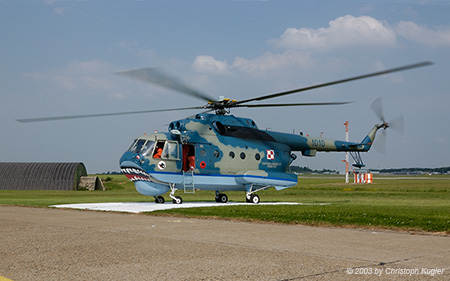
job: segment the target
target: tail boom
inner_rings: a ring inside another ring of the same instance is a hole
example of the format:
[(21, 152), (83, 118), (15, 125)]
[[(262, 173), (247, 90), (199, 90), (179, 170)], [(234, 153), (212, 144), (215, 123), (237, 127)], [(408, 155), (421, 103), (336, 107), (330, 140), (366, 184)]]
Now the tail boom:
[(387, 123), (375, 125), (365, 138), (360, 142), (350, 142), (330, 139), (326, 139), (319, 137), (313, 137), (268, 131), (267, 133), (273, 137), (278, 142), (288, 145), (292, 151), (301, 151), (303, 156), (315, 156), (317, 151), (321, 151), (330, 152), (334, 151), (339, 152), (350, 152), (352, 151), (365, 152), (369, 151), (375, 139), (376, 134), (379, 129), (389, 127)]

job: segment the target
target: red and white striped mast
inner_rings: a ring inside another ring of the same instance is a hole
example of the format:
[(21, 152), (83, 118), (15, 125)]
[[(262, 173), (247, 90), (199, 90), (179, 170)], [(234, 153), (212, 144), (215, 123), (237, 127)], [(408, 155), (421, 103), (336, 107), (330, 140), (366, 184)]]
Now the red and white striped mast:
[[(349, 183), (349, 153), (348, 151), (345, 153), (346, 157), (345, 159), (346, 167), (345, 182), (348, 183)], [(349, 133), (348, 129), (349, 123), (347, 120), (344, 124), (346, 129), (346, 142), (349, 142)]]

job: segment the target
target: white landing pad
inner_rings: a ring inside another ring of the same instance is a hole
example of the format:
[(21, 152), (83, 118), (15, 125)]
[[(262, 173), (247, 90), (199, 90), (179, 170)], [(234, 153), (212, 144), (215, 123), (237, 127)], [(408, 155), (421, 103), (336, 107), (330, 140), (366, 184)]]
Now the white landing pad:
[(207, 207), (217, 207), (230, 206), (245, 205), (249, 206), (268, 205), (329, 205), (329, 203), (310, 204), (306, 203), (278, 202), (263, 202), (258, 204), (246, 203), (230, 202), (226, 203), (206, 202), (185, 202), (181, 204), (174, 204), (170, 202), (166, 202), (165, 204), (157, 204), (153, 202), (118, 202), (114, 203), (97, 203), (75, 204), (54, 205), (48, 206), (55, 208), (81, 209), (90, 210), (101, 211), (105, 211), (126, 212), (133, 213), (150, 212), (160, 210), (164, 210), (176, 208), (184, 208)]

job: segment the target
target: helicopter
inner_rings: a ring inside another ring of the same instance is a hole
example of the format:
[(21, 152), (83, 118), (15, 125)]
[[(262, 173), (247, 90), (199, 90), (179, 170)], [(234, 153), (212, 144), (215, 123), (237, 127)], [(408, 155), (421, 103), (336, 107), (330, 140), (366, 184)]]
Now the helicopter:
[(186, 193), (194, 193), (198, 190), (208, 190), (215, 191), (215, 201), (221, 203), (228, 202), (227, 191), (244, 191), (246, 202), (258, 204), (260, 199), (256, 192), (273, 187), (277, 190), (281, 190), (298, 185), (298, 175), (288, 172), (289, 166), (298, 157), (292, 152), (301, 152), (302, 156), (313, 157), (319, 152), (350, 152), (358, 169), (365, 166), (359, 153), (369, 151), (373, 145), (377, 132), (381, 129), (385, 130), (395, 124), (385, 121), (380, 100), (374, 101), (372, 108), (381, 119), (381, 123), (375, 125), (360, 142), (353, 142), (306, 136), (302, 133), (293, 134), (259, 129), (254, 120), (242, 117), (237, 117), (231, 114), (231, 109), (244, 107), (248, 108), (335, 105), (349, 104), (349, 102), (287, 103), (252, 103), (319, 88), (357, 80), (430, 65), (434, 63), (427, 61), (413, 64), (292, 90), (241, 100), (220, 97), (216, 99), (191, 87), (157, 68), (141, 68), (116, 73), (122, 76), (167, 88), (204, 101), (205, 105), (192, 107), (138, 111), (17, 119), (22, 123), (120, 115), (137, 114), (181, 110), (200, 110), (201, 112), (186, 118), (170, 122), (167, 132), (156, 132), (137, 137), (121, 157), (119, 161), (121, 172), (134, 183), (136, 190), (143, 195), (154, 197), (155, 203), (164, 204), (166, 199), (161, 195), (168, 194), (174, 204), (183, 204), (182, 197), (174, 194), (178, 190), (182, 190)]

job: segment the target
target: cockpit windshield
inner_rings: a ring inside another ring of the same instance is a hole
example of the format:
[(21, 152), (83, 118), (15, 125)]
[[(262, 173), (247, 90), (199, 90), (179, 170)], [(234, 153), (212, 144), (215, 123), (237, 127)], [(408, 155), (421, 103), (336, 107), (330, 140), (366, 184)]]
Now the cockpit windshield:
[(139, 153), (141, 150), (146, 141), (145, 139), (136, 139), (131, 146), (130, 145), (129, 151), (136, 153)]

